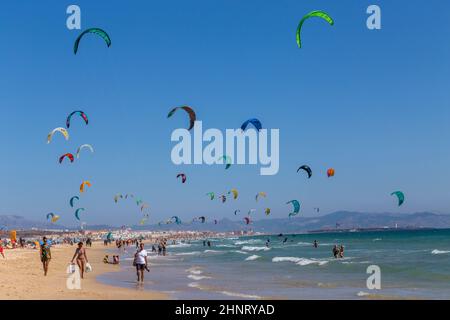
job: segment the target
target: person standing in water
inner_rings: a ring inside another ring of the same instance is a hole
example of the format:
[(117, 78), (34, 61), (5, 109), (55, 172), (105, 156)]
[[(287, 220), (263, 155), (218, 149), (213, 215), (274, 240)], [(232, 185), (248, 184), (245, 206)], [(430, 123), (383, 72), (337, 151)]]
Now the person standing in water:
[(333, 250), (332, 248), (333, 255), (336, 259), (338, 258), (339, 250), (337, 246), (338, 245), (334, 245)]
[(315, 248), (317, 249), (318, 248), (318, 244), (317, 240), (314, 240), (314, 245), (313, 243), (314, 247)]
[(144, 244), (142, 243), (141, 242), (138, 250), (135, 255), (134, 260), (134, 264), (136, 268), (137, 276), (137, 281), (141, 283), (145, 282), (144, 281), (144, 272), (147, 268), (147, 252), (144, 248)]
[(76, 257), (77, 264), (80, 270), (80, 274), (82, 279), (84, 278), (84, 274), (86, 263), (88, 263), (88, 259), (87, 257), (85, 248), (83, 248), (83, 242), (79, 242), (78, 244), (78, 248), (76, 250), (71, 262), (73, 265), (73, 263)]
[(344, 258), (344, 246), (342, 245), (340, 245), (339, 250), (339, 258)]
[(48, 271), (49, 263), (51, 259), (51, 255), (50, 246), (47, 242), (47, 239), (44, 235), (42, 244), (40, 246), (40, 258), (43, 265), (44, 275), (45, 276), (47, 276)]

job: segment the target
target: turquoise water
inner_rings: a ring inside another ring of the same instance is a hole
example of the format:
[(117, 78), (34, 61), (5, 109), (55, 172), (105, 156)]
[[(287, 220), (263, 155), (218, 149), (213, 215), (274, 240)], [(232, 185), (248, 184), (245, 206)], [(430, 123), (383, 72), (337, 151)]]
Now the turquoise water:
[[(211, 239), (212, 248), (204, 247), (202, 241), (196, 241), (169, 246), (167, 257), (150, 256), (151, 272), (146, 274), (146, 281), (141, 290), (159, 290), (169, 293), (173, 299), (257, 299), (261, 298), (284, 299), (381, 299), (385, 298), (428, 299), (450, 299), (450, 230), (432, 230), (430, 231), (399, 231), (321, 234), (311, 235), (290, 235), (287, 242), (283, 243), (285, 237), (267, 236), (221, 239)], [(122, 272), (103, 275), (98, 279), (105, 283), (127, 287), (136, 287), (134, 270), (131, 266), (131, 252), (123, 261)], [(366, 285), (367, 277), (367, 266), (376, 265), (381, 268), (381, 290), (369, 290)], [(345, 245), (345, 259), (335, 259), (332, 255), (333, 244)], [(315, 239), (319, 242), (319, 248), (315, 249), (312, 244)], [(266, 247), (266, 240), (270, 238), (270, 247)]]

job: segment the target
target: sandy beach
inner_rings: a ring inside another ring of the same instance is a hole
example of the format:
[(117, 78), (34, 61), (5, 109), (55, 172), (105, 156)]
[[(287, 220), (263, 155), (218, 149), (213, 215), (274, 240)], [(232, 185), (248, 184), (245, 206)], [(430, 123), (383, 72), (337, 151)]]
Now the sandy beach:
[[(0, 258), (0, 299), (23, 300), (43, 299), (48, 300), (159, 300), (169, 298), (162, 293), (133, 289), (119, 288), (101, 284), (95, 280), (99, 274), (120, 271), (120, 266), (103, 264), (103, 258), (106, 253), (103, 243), (93, 243), (92, 248), (87, 248), (87, 253), (93, 272), (86, 274), (81, 284), (81, 290), (69, 290), (65, 284), (68, 277), (66, 270), (77, 246), (61, 245), (52, 247), (52, 258), (47, 277), (44, 277), (38, 250), (30, 249), (23, 249), (5, 250), (6, 259)], [(130, 280), (135, 280), (135, 275), (130, 273)]]

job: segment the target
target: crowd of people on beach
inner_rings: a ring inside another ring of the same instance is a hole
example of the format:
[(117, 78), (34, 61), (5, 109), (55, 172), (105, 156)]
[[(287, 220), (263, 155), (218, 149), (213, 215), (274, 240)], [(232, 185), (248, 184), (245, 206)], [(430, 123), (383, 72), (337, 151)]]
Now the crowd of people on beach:
[[(143, 235), (124, 239), (120, 238), (113, 240), (113, 236), (103, 240), (104, 246), (109, 246), (114, 243), (116, 248), (119, 252), (128, 253), (133, 246), (135, 250), (132, 264), (136, 271), (137, 281), (141, 285), (144, 281), (144, 276), (145, 272), (150, 272), (150, 268), (148, 260), (149, 254), (145, 248), (145, 242), (151, 244), (151, 253), (157, 256), (167, 256), (168, 242), (172, 245), (185, 243), (190, 244), (191, 240), (198, 240), (202, 241), (204, 247), (212, 248), (212, 243), (206, 235), (200, 236), (185, 237), (174, 235), (167, 237), (144, 237)], [(66, 237), (50, 239), (44, 236), (41, 241), (31, 240), (27, 240), (20, 238), (16, 241), (11, 242), (0, 238), (0, 254), (5, 260), (4, 248), (34, 248), (39, 250), (39, 254), (42, 265), (44, 276), (47, 276), (52, 256), (51, 247), (56, 244), (71, 245), (69, 246), (77, 245), (73, 256), (69, 264), (73, 271), (76, 265), (80, 273), (81, 279), (84, 279), (86, 272), (92, 271), (92, 267), (90, 266), (86, 248), (92, 247), (93, 238), (89, 237), (78, 238), (76, 237)], [(111, 261), (110, 255), (105, 255), (103, 259), (103, 264), (114, 265), (120, 265), (120, 254), (114, 254)], [(332, 249), (332, 254), (336, 259), (340, 259), (344, 258), (344, 246), (335, 244)], [(279, 235), (280, 241), (284, 244), (291, 242), (287, 236)], [(319, 248), (319, 242), (316, 239), (312, 244), (315, 249)], [(266, 239), (266, 247), (270, 247), (271, 243), (271, 238)], [(95, 238), (97, 241), (102, 239)]]

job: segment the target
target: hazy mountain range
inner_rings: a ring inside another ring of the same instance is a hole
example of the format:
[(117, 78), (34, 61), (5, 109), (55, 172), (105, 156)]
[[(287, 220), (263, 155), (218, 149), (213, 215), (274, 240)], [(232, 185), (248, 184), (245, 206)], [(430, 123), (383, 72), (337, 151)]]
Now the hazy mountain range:
[[(327, 229), (345, 229), (368, 228), (443, 228), (450, 228), (450, 215), (426, 212), (409, 214), (377, 213), (364, 213), (356, 212), (340, 211), (326, 215), (314, 217), (305, 217), (269, 219), (253, 221), (251, 225), (246, 226), (240, 216), (236, 216), (236, 220), (226, 219), (221, 220), (216, 224), (212, 221), (202, 224), (198, 222), (185, 225), (163, 225), (131, 226), (135, 230), (181, 230), (214, 231), (220, 232), (225, 231), (234, 231), (251, 229), (258, 232), (277, 233), (289, 233), (311, 231)], [(28, 230), (33, 228), (42, 229), (69, 229), (73, 230), (77, 228), (41, 222), (33, 221), (20, 216), (10, 215), (0, 215), (0, 228), (5, 229), (9, 229)], [(84, 228), (94, 230), (107, 229), (115, 229), (118, 227), (106, 225), (89, 225)]]

